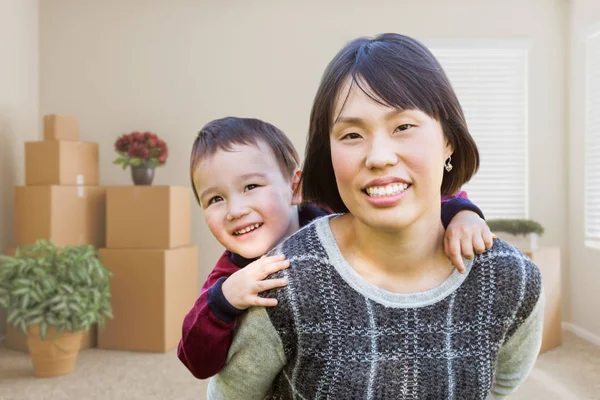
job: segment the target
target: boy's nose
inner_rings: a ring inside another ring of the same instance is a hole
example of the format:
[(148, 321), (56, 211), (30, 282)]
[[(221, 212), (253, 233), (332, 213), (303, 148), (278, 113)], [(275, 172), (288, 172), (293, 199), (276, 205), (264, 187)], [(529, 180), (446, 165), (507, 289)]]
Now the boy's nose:
[(239, 204), (231, 204), (231, 205), (228, 210), (227, 216), (226, 216), (228, 221), (230, 221), (241, 218), (249, 213), (249, 208), (242, 204), (237, 203)]

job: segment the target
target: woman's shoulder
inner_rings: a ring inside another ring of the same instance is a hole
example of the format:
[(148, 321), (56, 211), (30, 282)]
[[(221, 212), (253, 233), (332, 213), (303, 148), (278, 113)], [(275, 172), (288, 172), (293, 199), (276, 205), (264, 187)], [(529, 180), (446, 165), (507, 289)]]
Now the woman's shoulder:
[(493, 283), (493, 291), (501, 297), (505, 299), (516, 299), (522, 305), (528, 304), (531, 308), (537, 303), (542, 291), (542, 278), (540, 269), (531, 259), (518, 249), (498, 238), (491, 249), (480, 255), (476, 256), (471, 270), (478, 276), (482, 277), (484, 281)]
[(290, 236), (284, 239), (274, 248), (269, 253), (269, 255), (275, 255), (282, 254), (289, 258), (290, 257), (305, 255), (309, 253), (313, 253), (321, 247), (321, 241), (319, 232), (323, 224), (328, 222), (329, 217), (319, 217), (301, 228)]
[(503, 277), (502, 281), (509, 283), (516, 281), (529, 280), (538, 281), (541, 285), (541, 274), (539, 269), (533, 261), (521, 251), (515, 247), (500, 239), (496, 239), (492, 248), (475, 258), (474, 263), (474, 268), (488, 268), (494, 271), (495, 274), (499, 274)]
[(519, 249), (500, 239), (496, 239), (491, 249), (476, 257), (475, 264), (490, 263), (494, 265), (496, 269), (508, 269), (510, 275), (519, 276), (523, 273), (539, 274), (539, 269), (532, 260)]
[(319, 224), (328, 223), (327, 216), (316, 220), (303, 227), (292, 235), (281, 242), (274, 249), (269, 252), (269, 255), (284, 255), (286, 259), (290, 261), (290, 267), (270, 275), (267, 279), (280, 278), (284, 277), (288, 279), (288, 285), (277, 289), (271, 290), (266, 296), (271, 297), (285, 293), (296, 285), (302, 285), (318, 279), (324, 272), (325, 267), (330, 265), (329, 256), (327, 251), (322, 241), (322, 235), (321, 231), (323, 226)]

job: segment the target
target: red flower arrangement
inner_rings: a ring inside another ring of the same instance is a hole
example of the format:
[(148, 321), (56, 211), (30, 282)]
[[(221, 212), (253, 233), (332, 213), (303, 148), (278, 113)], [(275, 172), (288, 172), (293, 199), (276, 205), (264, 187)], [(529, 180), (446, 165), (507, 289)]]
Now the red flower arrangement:
[(128, 166), (138, 167), (139, 166), (156, 167), (165, 164), (168, 156), (168, 149), (166, 143), (154, 133), (150, 132), (136, 132), (138, 131), (120, 136), (115, 143), (115, 151), (119, 154), (118, 158), (113, 161), (114, 164), (121, 164), (124, 170)]

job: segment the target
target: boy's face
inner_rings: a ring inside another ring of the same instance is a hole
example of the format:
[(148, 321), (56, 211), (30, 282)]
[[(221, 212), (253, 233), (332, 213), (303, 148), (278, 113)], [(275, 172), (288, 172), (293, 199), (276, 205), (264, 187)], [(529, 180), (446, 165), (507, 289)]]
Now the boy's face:
[(256, 258), (266, 253), (284, 238), (295, 232), (299, 228), (296, 204), (300, 204), (300, 197), (293, 197), (293, 189), (297, 186), (300, 175), (299, 170), (289, 177), (284, 176), (270, 148), (262, 143), (257, 146), (253, 145), (233, 145), (231, 151), (218, 150), (215, 154), (199, 163), (193, 173), (193, 177), (207, 224), (211, 232), (225, 248), (246, 258)]

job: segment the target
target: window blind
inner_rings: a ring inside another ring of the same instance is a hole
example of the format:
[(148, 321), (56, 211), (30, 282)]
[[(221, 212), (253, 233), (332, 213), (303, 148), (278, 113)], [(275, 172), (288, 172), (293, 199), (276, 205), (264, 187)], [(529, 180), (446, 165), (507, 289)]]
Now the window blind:
[(586, 40), (586, 81), (585, 154), (585, 176), (584, 180), (585, 194), (585, 241), (591, 240), (600, 243), (600, 31), (589, 36)]
[(453, 86), (462, 106), (470, 132), (477, 144), (481, 159), (479, 172), (464, 187), (470, 197), (484, 212), (487, 218), (528, 218), (528, 164), (527, 115), (527, 88), (528, 48), (521, 44), (512, 46), (487, 46), (484, 42), (476, 46), (464, 46), (448, 45), (440, 46), (430, 45), (429, 47), (441, 64)]

